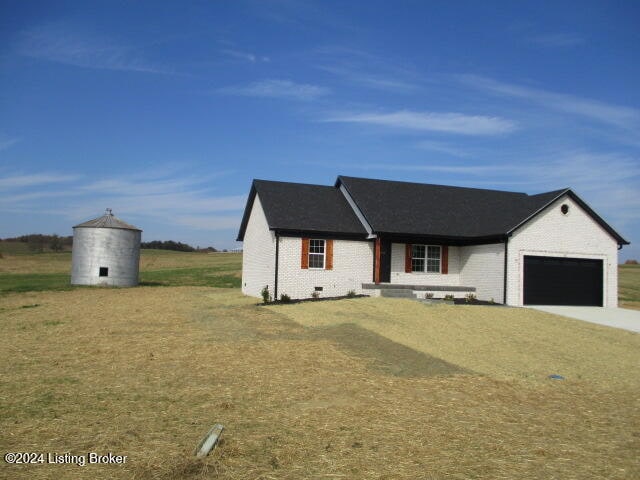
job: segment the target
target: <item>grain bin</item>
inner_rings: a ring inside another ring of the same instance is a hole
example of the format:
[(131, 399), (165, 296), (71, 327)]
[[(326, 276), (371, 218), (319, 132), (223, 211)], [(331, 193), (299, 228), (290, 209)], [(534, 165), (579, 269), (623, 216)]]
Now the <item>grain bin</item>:
[(141, 234), (141, 230), (115, 217), (109, 208), (104, 216), (82, 223), (73, 227), (72, 269), (71, 278), (71, 285), (100, 285), (125, 287), (138, 285)]

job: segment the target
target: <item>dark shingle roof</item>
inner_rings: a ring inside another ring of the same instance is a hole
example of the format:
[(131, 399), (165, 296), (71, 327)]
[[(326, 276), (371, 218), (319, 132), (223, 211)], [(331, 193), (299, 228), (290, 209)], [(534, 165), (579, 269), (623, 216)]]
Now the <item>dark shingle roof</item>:
[(532, 196), (522, 193), (415, 183), (339, 176), (336, 184), (344, 185), (370, 224), (374, 231), (384, 233), (467, 238), (490, 237), (505, 234), (554, 199), (569, 189), (564, 189)]
[(364, 237), (367, 233), (340, 191), (334, 187), (284, 182), (260, 180), (254, 180), (238, 237), (242, 241), (256, 193), (260, 200), (270, 229), (280, 231), (354, 235)]
[(339, 176), (334, 187), (273, 181), (254, 180), (237, 240), (242, 241), (256, 194), (260, 197), (270, 230), (292, 233), (319, 233), (366, 237), (367, 232), (340, 190), (340, 185), (345, 188), (375, 233), (397, 236), (415, 236), (474, 242), (504, 237), (526, 222), (560, 196), (567, 195), (573, 199), (622, 245), (629, 243), (568, 188), (532, 195), (514, 192)]

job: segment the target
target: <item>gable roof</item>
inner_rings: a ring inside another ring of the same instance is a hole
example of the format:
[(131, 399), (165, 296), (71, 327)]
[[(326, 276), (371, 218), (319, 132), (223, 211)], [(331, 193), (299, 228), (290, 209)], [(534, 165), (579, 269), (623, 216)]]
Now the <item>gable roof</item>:
[(522, 193), (383, 180), (339, 176), (335, 186), (344, 185), (375, 232), (391, 234), (426, 235), (437, 237), (490, 237), (504, 235), (530, 215), (567, 190), (565, 189), (532, 196)]
[(338, 234), (357, 237), (366, 237), (367, 233), (353, 210), (348, 204), (340, 191), (334, 187), (306, 184), (260, 180), (254, 180), (250, 192), (237, 240), (242, 242), (256, 194), (258, 195), (264, 211), (270, 230), (286, 233), (301, 232), (323, 234)]
[(569, 188), (532, 195), (514, 192), (427, 184), (338, 176), (336, 187), (344, 186), (362, 213), (376, 233), (467, 239), (486, 239), (504, 236), (513, 232), (563, 195), (569, 195), (620, 244), (629, 244)]
[(273, 181), (254, 180), (237, 240), (242, 241), (256, 194), (260, 197), (270, 229), (286, 233), (311, 232), (366, 237), (367, 232), (339, 188), (344, 188), (374, 233), (399, 237), (404, 236), (439, 238), (463, 242), (494, 241), (510, 234), (530, 220), (563, 195), (568, 195), (574, 200), (621, 245), (630, 243), (623, 238), (572, 191), (568, 188), (532, 195), (523, 193), (471, 188), (338, 176), (334, 187)]

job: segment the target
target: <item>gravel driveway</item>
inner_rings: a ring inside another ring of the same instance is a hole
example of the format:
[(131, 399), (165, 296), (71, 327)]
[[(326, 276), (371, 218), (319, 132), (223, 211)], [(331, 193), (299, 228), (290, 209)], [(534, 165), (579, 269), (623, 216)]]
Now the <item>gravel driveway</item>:
[(532, 306), (531, 308), (584, 321), (627, 330), (634, 332), (640, 332), (640, 311), (620, 308), (591, 307), (569, 306)]

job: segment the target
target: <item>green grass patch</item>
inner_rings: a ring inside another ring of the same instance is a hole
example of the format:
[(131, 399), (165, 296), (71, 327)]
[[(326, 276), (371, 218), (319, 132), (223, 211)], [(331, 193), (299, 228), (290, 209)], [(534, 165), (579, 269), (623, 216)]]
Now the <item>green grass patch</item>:
[(240, 278), (233, 274), (236, 272), (223, 267), (204, 267), (200, 268), (184, 268), (160, 270), (141, 272), (141, 285), (146, 286), (203, 286), (223, 288), (239, 288), (241, 284)]
[[(11, 292), (24, 292), (35, 291), (58, 290), (69, 290), (73, 287), (70, 284), (70, 275), (61, 273), (45, 273), (39, 274), (35, 273), (24, 274), (2, 273), (0, 276), (0, 292), (6, 293)], [(30, 308), (34, 306), (24, 306), (21, 308)]]
[(619, 268), (619, 297), (621, 301), (634, 302), (640, 302), (640, 265), (621, 265)]

